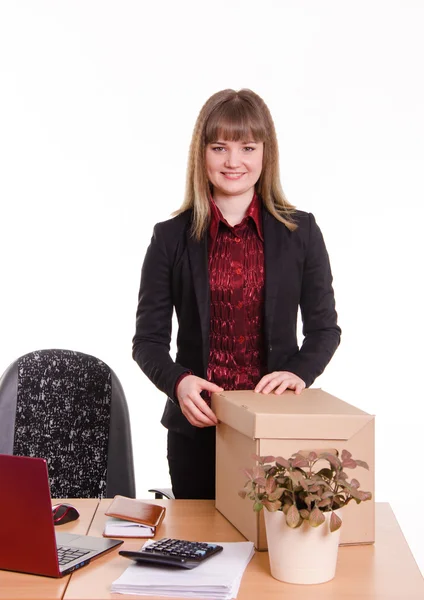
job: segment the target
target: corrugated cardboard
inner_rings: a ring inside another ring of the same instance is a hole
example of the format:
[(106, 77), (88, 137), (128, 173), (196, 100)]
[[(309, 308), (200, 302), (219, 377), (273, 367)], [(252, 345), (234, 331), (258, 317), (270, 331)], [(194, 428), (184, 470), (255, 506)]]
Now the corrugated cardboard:
[[(299, 396), (288, 390), (279, 396), (258, 394), (252, 391), (231, 391), (212, 395), (212, 407), (218, 418), (216, 460), (216, 507), (258, 550), (266, 550), (267, 546), (263, 515), (253, 511), (252, 500), (239, 498), (238, 493), (247, 481), (243, 468), (254, 466), (252, 454), (281, 456), (288, 458), (297, 451), (335, 448), (340, 452), (345, 449), (352, 453), (353, 457), (367, 462), (371, 471), (359, 467), (354, 470), (347, 469), (348, 475), (358, 479), (362, 490), (374, 492), (374, 416), (367, 413), (319, 389), (306, 389)], [(362, 544), (374, 542), (374, 499), (357, 505), (353, 500), (344, 508), (342, 514), (341, 544)]]

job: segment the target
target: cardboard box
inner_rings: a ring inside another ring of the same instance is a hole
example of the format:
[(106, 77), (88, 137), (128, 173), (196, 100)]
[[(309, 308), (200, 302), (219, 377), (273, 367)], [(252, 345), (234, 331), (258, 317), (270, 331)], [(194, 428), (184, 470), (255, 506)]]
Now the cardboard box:
[(220, 422), (217, 428), (216, 469), (216, 508), (249, 540), (253, 542), (258, 550), (266, 550), (267, 546), (263, 514), (254, 512), (252, 500), (240, 498), (238, 494), (246, 482), (246, 476), (242, 470), (254, 465), (253, 454), (289, 457), (297, 451), (335, 448), (340, 452), (346, 448), (356, 459), (367, 461), (370, 471), (360, 467), (347, 471), (350, 479), (355, 476), (360, 483), (360, 489), (373, 492), (373, 499), (357, 505), (353, 499), (342, 511), (341, 544), (365, 544), (374, 542), (374, 475), (375, 471), (374, 448), (374, 416), (367, 413), (319, 389), (306, 389), (299, 396), (288, 390), (279, 396), (258, 394), (252, 391), (231, 391), (212, 395), (212, 407)]

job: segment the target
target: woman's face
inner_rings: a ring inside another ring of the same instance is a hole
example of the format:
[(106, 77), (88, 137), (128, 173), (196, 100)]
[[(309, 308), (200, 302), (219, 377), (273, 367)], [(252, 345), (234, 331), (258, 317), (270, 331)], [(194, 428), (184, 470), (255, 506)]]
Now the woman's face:
[(206, 145), (206, 157), (205, 157), (208, 180), (212, 184), (214, 192), (225, 196), (238, 196), (249, 193), (254, 193), (254, 187), (261, 174), (263, 159), (263, 142), (218, 140)]

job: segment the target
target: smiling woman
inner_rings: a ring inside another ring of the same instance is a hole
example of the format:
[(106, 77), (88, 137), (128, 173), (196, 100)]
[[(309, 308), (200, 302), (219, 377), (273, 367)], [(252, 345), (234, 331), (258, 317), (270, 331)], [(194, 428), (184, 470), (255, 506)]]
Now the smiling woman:
[[(215, 498), (215, 426), (218, 422), (209, 404), (210, 393), (225, 390), (253, 389), (259, 393), (282, 393), (289, 388), (299, 394), (322, 373), (339, 344), (340, 330), (337, 323), (330, 265), (323, 238), (312, 214), (296, 210), (285, 198), (280, 184), (277, 140), (271, 115), (264, 101), (251, 90), (224, 90), (213, 95), (201, 109), (195, 126), (190, 149), (185, 200), (173, 219), (157, 224), (143, 264), (132, 356), (152, 382), (168, 396), (161, 423), (168, 428), (168, 459), (173, 490), (176, 498)], [(173, 309), (178, 318), (177, 353), (174, 361), (169, 354)], [(299, 349), (296, 335), (298, 307), (302, 314), (304, 339)]]

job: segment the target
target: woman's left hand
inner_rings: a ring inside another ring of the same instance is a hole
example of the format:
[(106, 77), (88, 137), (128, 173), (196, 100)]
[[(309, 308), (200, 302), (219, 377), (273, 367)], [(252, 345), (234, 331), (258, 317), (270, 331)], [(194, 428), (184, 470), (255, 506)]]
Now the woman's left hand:
[(295, 394), (300, 394), (306, 386), (304, 381), (299, 377), (293, 373), (286, 371), (276, 371), (263, 376), (256, 386), (254, 391), (259, 393), (267, 394), (273, 391), (278, 395), (282, 394), (287, 389), (294, 390)]

